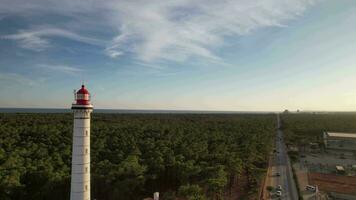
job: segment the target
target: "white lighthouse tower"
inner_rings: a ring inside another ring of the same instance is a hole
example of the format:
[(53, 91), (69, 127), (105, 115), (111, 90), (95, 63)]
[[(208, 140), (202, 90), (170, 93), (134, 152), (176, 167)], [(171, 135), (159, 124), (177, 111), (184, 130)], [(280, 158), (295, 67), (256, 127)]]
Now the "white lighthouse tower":
[(76, 102), (72, 104), (72, 109), (74, 113), (73, 139), (72, 152), (71, 184), (71, 189), (70, 200), (90, 200), (90, 117), (93, 107), (90, 102), (90, 94), (83, 84), (81, 88), (75, 94), (75, 100)]

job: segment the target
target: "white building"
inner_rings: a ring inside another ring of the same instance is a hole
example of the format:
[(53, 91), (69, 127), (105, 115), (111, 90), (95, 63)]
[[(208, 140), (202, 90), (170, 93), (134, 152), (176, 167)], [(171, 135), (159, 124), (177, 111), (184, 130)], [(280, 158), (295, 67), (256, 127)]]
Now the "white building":
[(72, 104), (72, 109), (74, 113), (73, 139), (72, 152), (71, 184), (70, 200), (90, 200), (90, 117), (93, 107), (90, 102), (90, 95), (87, 89), (82, 84), (82, 88), (78, 90), (75, 94), (75, 100), (76, 102)]
[(326, 148), (335, 149), (352, 150), (356, 150), (356, 133), (349, 133), (331, 132), (324, 132), (323, 136), (324, 140), (324, 143)]

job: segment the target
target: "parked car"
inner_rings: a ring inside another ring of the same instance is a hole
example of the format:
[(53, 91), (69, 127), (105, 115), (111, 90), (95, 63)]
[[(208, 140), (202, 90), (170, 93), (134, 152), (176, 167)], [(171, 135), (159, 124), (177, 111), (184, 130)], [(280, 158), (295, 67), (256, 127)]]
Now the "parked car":
[(275, 172), (275, 176), (278, 176), (279, 178), (280, 174), (278, 171), (276, 174)]
[(316, 191), (316, 187), (315, 186), (307, 185), (306, 188), (306, 190), (314, 192)]
[(278, 191), (282, 191), (282, 186), (281, 185), (277, 185), (276, 190)]

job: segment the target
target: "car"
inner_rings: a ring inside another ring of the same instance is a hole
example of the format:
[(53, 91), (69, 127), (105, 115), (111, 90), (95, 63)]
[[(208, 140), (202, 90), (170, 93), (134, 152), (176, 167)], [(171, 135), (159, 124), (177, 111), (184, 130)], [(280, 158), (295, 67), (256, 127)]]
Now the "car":
[(306, 187), (306, 191), (307, 190), (314, 192), (316, 191), (316, 187), (315, 186), (307, 185)]
[(277, 191), (276, 194), (277, 197), (281, 197), (282, 196), (282, 192), (281, 191)]
[(277, 185), (276, 190), (278, 191), (282, 191), (282, 186), (281, 185)]
[(276, 175), (274, 176), (280, 176), (280, 173), (278, 172), (274, 174)]

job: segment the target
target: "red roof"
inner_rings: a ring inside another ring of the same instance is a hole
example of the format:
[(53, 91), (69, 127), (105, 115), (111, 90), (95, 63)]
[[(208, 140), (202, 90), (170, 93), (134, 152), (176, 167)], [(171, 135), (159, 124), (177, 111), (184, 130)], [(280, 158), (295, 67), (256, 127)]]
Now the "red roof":
[(77, 94), (89, 94), (89, 91), (84, 87), (86, 86), (82, 85), (81, 90), (80, 88), (77, 92)]

